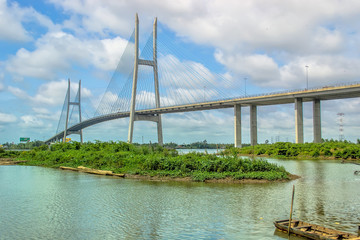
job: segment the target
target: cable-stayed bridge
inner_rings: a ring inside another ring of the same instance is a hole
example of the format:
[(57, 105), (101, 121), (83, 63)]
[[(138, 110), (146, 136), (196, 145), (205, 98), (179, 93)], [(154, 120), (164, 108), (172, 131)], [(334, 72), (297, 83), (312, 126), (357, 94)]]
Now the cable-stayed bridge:
[(129, 117), (129, 123), (128, 142), (132, 142), (133, 131), (135, 121), (152, 121), (157, 123), (158, 144), (163, 144), (161, 114), (227, 108), (234, 108), (234, 126), (235, 146), (241, 147), (241, 106), (250, 106), (250, 136), (252, 145), (257, 144), (257, 106), (295, 103), (295, 123), (296, 143), (304, 143), (303, 118), (303, 102), (313, 102), (313, 108), (314, 142), (321, 142), (321, 101), (328, 100), (360, 97), (360, 84), (355, 83), (343, 85), (327, 86), (311, 89), (305, 89), (248, 96), (236, 86), (239, 82), (224, 74), (217, 74), (212, 72), (202, 64), (187, 60), (186, 56), (182, 56), (183, 51), (173, 44), (173, 41), (165, 37), (158, 39), (157, 32), (157, 20), (155, 19), (152, 33), (141, 52), (139, 50), (139, 25), (137, 15), (134, 31), (130, 38), (106, 91), (101, 100), (93, 117), (82, 121), (81, 114), (81, 83), (73, 101), (70, 100), (70, 81), (63, 108), (56, 134), (45, 142), (65, 141), (67, 135), (74, 134), (80, 134), (82, 142), (82, 129), (99, 123), (116, 119)]

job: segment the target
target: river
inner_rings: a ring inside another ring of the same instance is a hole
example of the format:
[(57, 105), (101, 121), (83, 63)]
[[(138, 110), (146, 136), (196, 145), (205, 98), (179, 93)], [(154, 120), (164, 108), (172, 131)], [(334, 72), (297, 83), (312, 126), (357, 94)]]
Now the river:
[(158, 182), (91, 175), (82, 173), (30, 166), (0, 166), (0, 239), (288, 239), (274, 232), (273, 220), (289, 218), (291, 195), (293, 183), (296, 188), (293, 217), (345, 231), (356, 233), (360, 218), (360, 176), (354, 174), (354, 170), (360, 170), (360, 166), (340, 163), (335, 161), (277, 160), (269, 160), (283, 166), (290, 172), (303, 177), (295, 181), (260, 184), (230, 184), (179, 182)]

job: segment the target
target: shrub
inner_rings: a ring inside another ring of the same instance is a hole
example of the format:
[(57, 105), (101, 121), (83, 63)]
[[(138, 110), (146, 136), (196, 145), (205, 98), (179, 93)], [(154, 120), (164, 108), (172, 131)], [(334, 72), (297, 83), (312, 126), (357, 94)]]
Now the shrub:
[[(28, 152), (21, 153), (21, 158), (29, 160), (28, 164), (53, 167), (57, 167), (61, 165), (76, 167), (82, 165), (87, 167), (131, 174), (140, 174), (170, 176), (188, 176), (197, 181), (203, 181), (207, 179), (231, 177), (235, 176), (245, 178), (273, 178), (274, 173), (262, 175), (263, 172), (277, 172), (279, 176), (288, 176), (284, 168), (260, 159), (259, 160), (243, 159), (237, 156), (238, 149), (229, 149), (230, 155), (224, 154), (221, 158), (214, 154), (192, 153), (181, 155), (175, 150), (170, 150), (156, 145), (146, 146), (136, 146), (122, 142), (116, 143), (113, 142), (107, 143), (97, 141), (96, 143), (86, 143), (82, 145), (75, 143), (61, 143), (51, 145), (50, 150), (46, 147), (40, 147)], [(261, 151), (266, 151), (264, 146)]]
[(311, 151), (310, 154), (311, 157), (319, 157), (320, 155), (320, 153), (318, 149), (315, 149)]

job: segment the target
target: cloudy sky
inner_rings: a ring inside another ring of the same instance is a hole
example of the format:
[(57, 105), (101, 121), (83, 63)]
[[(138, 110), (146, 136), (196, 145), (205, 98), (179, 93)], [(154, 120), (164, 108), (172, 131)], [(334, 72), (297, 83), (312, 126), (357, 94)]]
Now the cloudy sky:
[[(71, 79), (72, 88), (76, 92), (78, 80), (82, 80), (83, 103), (89, 108), (83, 110), (85, 119), (91, 117), (106, 89), (133, 30), (135, 13), (139, 13), (141, 39), (146, 39), (146, 33), (150, 33), (154, 17), (158, 17), (162, 30), (192, 51), (197, 58), (189, 60), (208, 71), (215, 71), (232, 79), (242, 95), (246, 85), (247, 95), (303, 88), (307, 87), (305, 65), (309, 66), (308, 70), (309, 88), (360, 81), (360, 2), (356, 0), (321, 0), (313, 1), (286, 0), (183, 0), (179, 1), (165, 0), (59, 0), (25, 1), (0, 0), (0, 142), (19, 142), (19, 137), (29, 137), (33, 140), (44, 140), (54, 135), (58, 125), (67, 87), (67, 78)], [(200, 141), (233, 143), (233, 109), (163, 115), (164, 141), (182, 143)], [(295, 141), (294, 104), (258, 107), (258, 138), (260, 143), (266, 141)], [(360, 99), (343, 100), (322, 102), (322, 138), (339, 138), (338, 112), (344, 113), (343, 121), (345, 138), (354, 142), (360, 135), (359, 109)], [(127, 141), (128, 119), (121, 119), (92, 126), (84, 130), (84, 141), (101, 140)], [(136, 122), (134, 136), (136, 142), (156, 141), (156, 125), (150, 122)], [(304, 113), (305, 141), (312, 141), (312, 104), (304, 103)], [(249, 108), (243, 107), (243, 142), (249, 142)], [(72, 136), (76, 141), (78, 136)]]

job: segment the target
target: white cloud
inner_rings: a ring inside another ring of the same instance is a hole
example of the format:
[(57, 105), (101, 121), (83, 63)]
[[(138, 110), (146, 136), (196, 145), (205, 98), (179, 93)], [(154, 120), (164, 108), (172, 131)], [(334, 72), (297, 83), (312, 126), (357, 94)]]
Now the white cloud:
[(37, 104), (54, 105), (63, 104), (67, 89), (67, 83), (66, 79), (61, 81), (57, 82), (52, 82), (46, 83), (40, 86), (35, 96), (30, 99)]
[(25, 128), (41, 128), (47, 126), (44, 122), (35, 116), (31, 115), (25, 115), (20, 117), (21, 121), (20, 126), (21, 126)]
[(228, 55), (225, 57), (222, 52), (218, 51), (215, 55), (216, 59), (223, 64), (227, 66), (234, 72), (243, 77), (250, 77), (253, 84), (263, 86), (274, 86), (274, 82), (278, 81), (280, 78), (280, 74), (278, 66), (272, 58), (266, 55), (262, 54), (256, 54), (244, 56), (245, 55), (236, 55), (234, 56)]
[(172, 1), (133, 1), (129, 2), (99, 1), (100, 2), (75, 0), (69, 1), (63, 1), (53, 0), (52, 2), (61, 7), (71, 14), (82, 16), (82, 24), (89, 31), (95, 31), (103, 33), (110, 31), (117, 33), (123, 33), (132, 29), (134, 12), (139, 12), (143, 24), (148, 26), (153, 22), (149, 19), (157, 15), (161, 21), (169, 26), (182, 36), (186, 36), (203, 43), (212, 43), (213, 45), (232, 48), (247, 45), (260, 47), (269, 46), (275, 47), (280, 46), (287, 46), (294, 49), (289, 42), (301, 44), (301, 39), (305, 40), (318, 31), (317, 26), (325, 21), (331, 22), (338, 21), (345, 22), (355, 18), (357, 14), (356, 1), (349, 1), (345, 4), (334, 1), (303, 2), (290, 1), (286, 3), (275, 1), (264, 2), (260, 1), (229, 1), (224, 2), (219, 0), (207, 1), (184, 1), (180, 3)]
[(48, 109), (39, 107), (34, 107), (33, 110), (35, 113), (40, 114), (50, 114), (50, 111)]
[(201, 63), (198, 62), (185, 60), (181, 61), (173, 55), (169, 54), (167, 55), (160, 55), (158, 60), (159, 68), (159, 81), (162, 97), (162, 106), (175, 105), (206, 101), (223, 98), (224, 97), (223, 93), (227, 92), (231, 94), (229, 91), (235, 88), (234, 79), (227, 74), (217, 74), (206, 67)]
[(12, 114), (1, 113), (0, 111), (0, 123), (9, 123), (16, 122), (17, 120), (16, 116)]
[(166, 142), (172, 141), (180, 144), (206, 140), (209, 142), (228, 142), (233, 140), (233, 114), (227, 114), (227, 110), (213, 110), (211, 111), (191, 112), (162, 115), (162, 120), (164, 132), (164, 138)]
[(199, 88), (203, 88), (204, 82), (206, 80), (208, 85), (216, 85), (216, 79), (212, 72), (202, 64), (197, 62), (187, 60), (181, 61), (174, 55), (169, 54), (167, 55), (160, 55), (158, 58), (159, 72), (164, 74), (159, 76), (160, 80), (161, 86), (167, 87), (171, 86), (173, 88), (186, 88), (190, 89)]
[(313, 38), (313, 42), (310, 42), (312, 48), (318, 50), (319, 52), (332, 53), (336, 53), (340, 52), (345, 49), (345, 44), (344, 37), (340, 31), (338, 30), (334, 30), (332, 31), (328, 29), (321, 27), (316, 33), (316, 34)]
[[(103, 70), (114, 70), (118, 64), (119, 63), (119, 59), (128, 43), (125, 39), (118, 37), (111, 39), (106, 39), (100, 40), (99, 44), (98, 44), (97, 48), (92, 49), (91, 53), (92, 57), (91, 61), (94, 66)], [(130, 63), (133, 64), (133, 62)]]
[(306, 84), (306, 70), (305, 66), (309, 66), (308, 71), (309, 87), (319, 87), (325, 85), (330, 85), (351, 82), (360, 78), (360, 73), (356, 70), (360, 68), (360, 59), (356, 58), (349, 58), (344, 56), (334, 55), (314, 55), (305, 57), (295, 57), (286, 64), (282, 66), (278, 66), (274, 59), (266, 55), (261, 55), (257, 54), (245, 56), (243, 55), (229, 55), (225, 56), (222, 52), (218, 51), (215, 56), (218, 61), (229, 67), (234, 74), (240, 78), (248, 77), (251, 84), (265, 88), (288, 89), (305, 88)]
[(32, 40), (31, 33), (24, 28), (23, 23), (34, 22), (42, 26), (49, 28), (53, 28), (54, 26), (52, 22), (48, 17), (41, 14), (36, 11), (31, 7), (25, 8), (20, 7), (18, 3), (5, 0), (0, 0), (0, 17), (2, 20), (0, 23), (0, 39), (11, 41), (27, 41)]
[[(211, 45), (219, 50), (215, 55), (218, 61), (236, 74), (236, 78), (250, 77), (249, 83), (265, 88), (293, 88), (304, 87), (304, 65), (310, 65), (313, 80), (324, 82), (330, 79), (334, 81), (355, 81), (360, 76), (355, 73), (358, 68), (357, 59), (349, 58), (345, 55), (354, 51), (354, 44), (359, 37), (358, 31), (360, 27), (356, 20), (360, 10), (360, 3), (356, 1), (339, 2), (334, 0), (328, 1), (322, 0), (315, 3), (310, 1), (300, 2), (293, 0), (284, 3), (277, 0), (265, 2), (260, 0), (252, 1), (243, 1), (227, 0), (226, 2), (218, 0), (204, 1), (182, 1), (181, 4), (173, 1), (145, 1), (132, 1), (128, 3), (108, 1), (95, 2), (91, 1), (61, 1), (53, 0), (52, 2), (73, 14), (82, 15), (84, 29), (104, 34), (108, 31), (116, 33), (122, 33), (125, 25), (133, 26), (133, 16), (135, 12), (139, 12), (141, 22), (140, 26), (150, 26), (152, 17), (158, 16), (160, 21), (175, 31), (178, 35), (199, 43)], [(346, 71), (344, 75), (330, 75), (337, 71), (328, 69), (337, 69), (338, 73)], [(162, 64), (170, 62), (174, 60), (164, 58)], [(195, 87), (203, 84), (194, 83)], [(182, 88), (189, 87), (183, 84)], [(339, 69), (334, 66), (341, 65)]]
[(10, 57), (6, 65), (6, 70), (12, 73), (16, 76), (25, 77), (31, 77), (49, 80), (53, 80), (57, 75), (59, 73), (72, 70), (74, 64), (75, 66), (79, 65), (84, 67), (93, 66), (102, 70), (111, 70), (116, 68), (119, 58), (127, 43), (127, 41), (119, 37), (111, 39), (93, 40), (80, 39), (68, 33), (59, 31), (57, 32), (49, 32), (36, 41), (36, 49), (32, 51), (22, 48), (17, 51), (16, 55)]
[[(172, 17), (168, 16), (164, 21), (182, 35), (187, 36), (201, 43), (209, 43), (222, 49), (232, 51), (234, 50), (243, 52), (243, 55), (255, 50), (272, 50), (281, 49), (287, 51), (300, 53), (309, 52), (318, 52), (332, 48), (317, 49), (318, 44), (312, 44), (313, 41), (317, 42), (318, 38), (313, 38), (313, 36), (324, 34), (324, 28), (320, 26), (329, 26), (342, 27), (341, 20), (350, 19), (356, 19), (356, 15), (360, 12), (354, 8), (359, 7), (359, 3), (355, 1), (349, 1), (345, 3), (336, 1), (318, 1), (314, 3), (310, 1), (304, 1), (300, 2), (292, 0), (285, 3), (281, 1), (225, 1), (215, 0), (211, 1), (202, 2), (204, 8), (200, 13), (190, 16), (185, 13), (173, 13)], [(340, 32), (336, 30), (332, 31), (328, 29), (328, 35), (340, 35)], [(337, 48), (333, 41), (322, 42), (323, 46), (329, 43)], [(192, 10), (197, 10), (193, 6)]]
[(60, 113), (61, 114), (60, 110), (55, 113), (55, 114), (48, 109), (40, 107), (33, 107), (32, 110), (35, 114), (34, 116), (39, 119), (43, 119), (47, 121), (49, 120), (58, 121), (60, 117)]
[(306, 71), (305, 66), (309, 66), (308, 71), (308, 75), (309, 87), (318, 87), (326, 85), (330, 85), (349, 82), (360, 79), (360, 73), (356, 70), (360, 68), (360, 59), (352, 58), (348, 58), (343, 56), (331, 55), (318, 55), (315, 56), (299, 58), (295, 58), (290, 62), (280, 68), (280, 72), (281, 76), (277, 84), (273, 82), (273, 86), (278, 87), (283, 86), (289, 88), (299, 87), (304, 88), (305, 86)]
[[(126, 107), (127, 107), (129, 106), (129, 100), (119, 98), (117, 94), (110, 91), (106, 91), (105, 93), (99, 96), (97, 100), (92, 102), (94, 108), (96, 108), (96, 115), (102, 115), (107, 114), (118, 111), (125, 111)], [(124, 105), (126, 106), (125, 108)]]
[(66, 12), (76, 16), (80, 14), (81, 18), (80, 21), (81, 27), (85, 28), (89, 32), (97, 32), (106, 35), (109, 31), (114, 32), (117, 34), (121, 33), (124, 34), (128, 34), (134, 26), (128, 24), (128, 17), (132, 16), (131, 20), (133, 18), (136, 7), (131, 2), (111, 1), (77, 1), (67, 0), (63, 1), (55, 0), (48, 1), (53, 3), (57, 6), (63, 8)]
[(17, 97), (21, 99), (27, 99), (28, 97), (27, 93), (23, 90), (20, 89), (20, 88), (9, 86), (8, 88), (9, 92), (10, 92)]
[[(37, 111), (44, 110), (43, 106), (50, 106), (59, 105), (63, 104), (67, 90), (68, 83), (65, 79), (61, 81), (47, 82), (39, 87), (36, 94), (33, 96), (28, 95), (26, 91), (16, 87), (9, 86), (8, 89), (12, 94), (21, 99), (29, 100), (31, 103), (42, 107), (34, 109)], [(88, 98), (92, 96), (91, 90), (82, 87), (81, 92), (82, 98)], [(71, 83), (71, 93), (70, 91), (71, 98), (71, 102), (74, 97), (78, 87), (78, 83)]]
[(24, 28), (21, 23), (21, 19), (19, 19), (19, 15), (20, 15), (18, 6), (17, 4), (13, 4), (13, 5), (9, 7), (6, 0), (0, 0), (0, 17), (2, 20), (0, 23), (0, 39), (12, 41), (27, 41), (31, 39), (30, 35), (28, 33)]
[[(266, 2), (260, 1), (226, 1), (226, 5), (220, 0), (204, 1), (185, 1), (180, 4), (173, 1), (149, 1), (145, 2), (139, 1), (124, 2), (79, 0), (65, 1), (52, 0), (52, 3), (62, 8), (71, 15), (72, 24), (80, 24), (86, 31), (104, 34), (111, 33), (128, 34), (133, 25), (133, 15), (138, 10), (142, 22), (141, 26), (150, 26), (152, 17), (158, 16), (160, 21), (171, 27), (177, 34), (203, 44), (209, 44), (219, 49), (222, 55), (218, 60), (239, 74), (251, 76), (255, 85), (266, 87), (273, 87), (284, 86), (297, 87), (296, 83), (289, 82), (285, 77), (297, 75), (298, 71), (290, 72), (286, 71), (296, 69), (287, 66), (292, 65), (299, 58), (305, 58), (312, 62), (312, 56), (320, 56), (348, 51), (347, 43), (356, 38), (359, 26), (353, 22), (359, 12), (356, 7), (359, 3), (355, 1), (350, 1), (343, 3), (336, 1), (320, 1), (316, 3), (291, 1), (279, 4), (275, 1)], [(72, 35), (61, 33), (48, 33), (38, 42), (36, 51), (20, 50), (8, 65), (8, 70), (17, 73), (22, 76), (30, 76), (51, 79), (58, 70), (69, 70), (71, 62), (76, 62), (85, 66), (91, 64), (98, 68), (105, 70), (114, 69), (121, 51), (124, 47), (126, 41), (120, 38), (98, 40), (81, 40)], [(31, 66), (21, 67), (31, 59), (36, 59)], [(279, 75), (283, 72), (285, 76)]]

